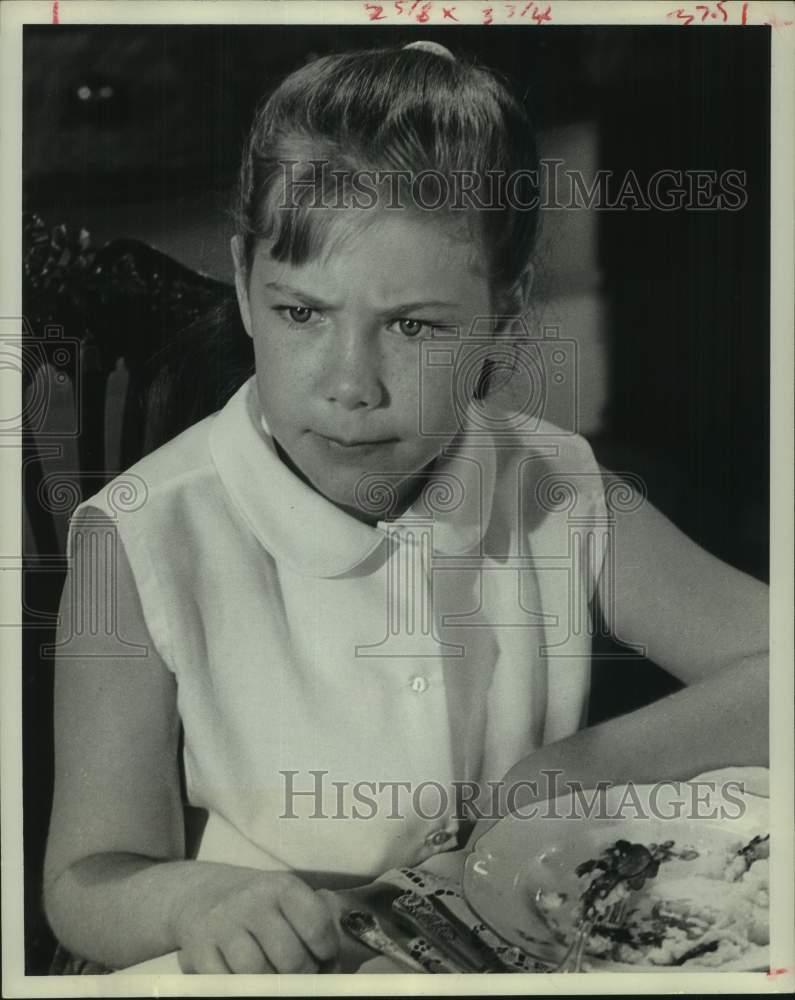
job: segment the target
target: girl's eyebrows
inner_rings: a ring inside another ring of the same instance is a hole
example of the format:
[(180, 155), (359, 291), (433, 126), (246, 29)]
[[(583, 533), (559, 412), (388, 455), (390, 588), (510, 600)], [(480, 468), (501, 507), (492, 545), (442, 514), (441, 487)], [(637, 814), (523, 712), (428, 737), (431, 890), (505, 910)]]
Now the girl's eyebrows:
[[(303, 290), (284, 283), (272, 281), (265, 284), (266, 288), (285, 294), (291, 295), (316, 308), (330, 310), (342, 308), (340, 304), (325, 301)], [(461, 303), (441, 300), (419, 300), (410, 302), (396, 304), (380, 311), (384, 315), (392, 315), (398, 313), (403, 313), (425, 308), (457, 308)]]
[(457, 307), (461, 304), (452, 301), (432, 300), (423, 300), (414, 302), (400, 303), (384, 311), (387, 313), (404, 312), (411, 312), (425, 308), (446, 308), (448, 309)]
[(328, 309), (339, 308), (339, 306), (322, 300), (301, 289), (296, 288), (287, 284), (274, 281), (265, 283), (264, 287), (277, 292), (295, 297), (308, 304), (314, 307)]

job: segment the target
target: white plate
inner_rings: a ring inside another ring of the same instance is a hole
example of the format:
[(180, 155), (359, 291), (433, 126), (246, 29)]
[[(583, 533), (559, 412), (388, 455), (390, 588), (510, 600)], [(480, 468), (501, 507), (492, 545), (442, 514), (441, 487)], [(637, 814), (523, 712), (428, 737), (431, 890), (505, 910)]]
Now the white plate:
[[(713, 795), (707, 804), (693, 807), (689, 794), (653, 786), (634, 786), (631, 802), (640, 804), (620, 810), (620, 803), (627, 802), (625, 786), (608, 789), (598, 812), (585, 813), (568, 794), (550, 803), (539, 803), (537, 817), (513, 815), (503, 819), (478, 840), (466, 863), (463, 886), (465, 898), (474, 911), (503, 938), (544, 961), (556, 963), (564, 951), (533, 902), (538, 889), (566, 893), (571, 901), (577, 899), (587, 882), (576, 877), (575, 866), (588, 859), (598, 857), (603, 849), (620, 838), (645, 844), (675, 840), (675, 849), (690, 845), (704, 855), (769, 832), (765, 801), (755, 796), (744, 798), (745, 812), (735, 819), (738, 808)], [(707, 968), (694, 962), (685, 966), (643, 966), (589, 959), (586, 966), (594, 971), (703, 971)], [(742, 959), (712, 967), (708, 971), (746, 971), (768, 969), (768, 947), (756, 946)], [(656, 881), (679, 869), (689, 862), (671, 861), (662, 863)], [(673, 814), (673, 803), (684, 798), (688, 802), (678, 819), (659, 818)], [(730, 815), (700, 819), (722, 805)], [(655, 801), (657, 818), (649, 805)]]

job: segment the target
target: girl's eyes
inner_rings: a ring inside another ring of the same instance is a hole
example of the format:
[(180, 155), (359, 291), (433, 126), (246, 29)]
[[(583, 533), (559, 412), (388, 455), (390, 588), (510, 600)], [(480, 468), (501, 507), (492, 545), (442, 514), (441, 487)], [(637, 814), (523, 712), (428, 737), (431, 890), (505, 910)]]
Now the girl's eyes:
[[(279, 306), (274, 309), (278, 314), (286, 318), (289, 325), (293, 327), (306, 326), (319, 314), (314, 308), (302, 306)], [(429, 322), (411, 318), (402, 318), (392, 321), (400, 333), (407, 338), (414, 338), (431, 329), (434, 324)]]
[(308, 323), (312, 316), (313, 311), (310, 307), (296, 306), (286, 307), (287, 314), (291, 322), (297, 325), (304, 325)]
[(417, 336), (429, 325), (419, 320), (407, 318), (408, 319), (400, 319), (396, 321), (401, 332), (407, 337), (412, 338)]
[(316, 312), (313, 308), (304, 306), (286, 306), (274, 306), (273, 310), (280, 319), (284, 320), (287, 326), (291, 329), (296, 329), (302, 327), (307, 327), (315, 317)]

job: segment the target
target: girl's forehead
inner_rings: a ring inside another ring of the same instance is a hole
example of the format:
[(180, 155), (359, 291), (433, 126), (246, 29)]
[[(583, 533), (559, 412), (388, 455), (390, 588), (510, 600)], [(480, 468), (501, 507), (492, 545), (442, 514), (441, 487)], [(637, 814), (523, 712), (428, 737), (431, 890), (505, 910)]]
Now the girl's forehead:
[(277, 270), (285, 274), (301, 274), (315, 281), (364, 278), (375, 280), (384, 287), (409, 283), (422, 285), (467, 288), (474, 282), (486, 281), (487, 269), (478, 232), (463, 212), (454, 217), (448, 213), (353, 209), (341, 211), (326, 208), (317, 210), (329, 214), (315, 220), (323, 236), (307, 259), (299, 264), (274, 260), (270, 253), (272, 244), (263, 241), (258, 247), (257, 257), (262, 267), (272, 273)]

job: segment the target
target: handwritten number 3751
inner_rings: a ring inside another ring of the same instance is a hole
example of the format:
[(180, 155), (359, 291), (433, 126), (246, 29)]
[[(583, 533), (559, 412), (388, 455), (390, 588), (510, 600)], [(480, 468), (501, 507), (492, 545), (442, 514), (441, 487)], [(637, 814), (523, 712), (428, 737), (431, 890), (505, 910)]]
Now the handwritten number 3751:
[[(719, 15), (724, 23), (728, 20), (728, 14), (724, 6), (725, 0), (718, 0), (713, 5), (703, 4), (698, 4), (692, 9), (702, 12), (700, 19), (702, 23), (711, 17), (713, 20), (717, 20)], [(668, 16), (674, 16), (679, 20), (683, 21), (685, 26), (690, 25), (696, 19), (696, 15), (684, 8), (678, 8), (669, 12)], [(716, 8), (719, 14), (714, 11), (712, 7)]]

